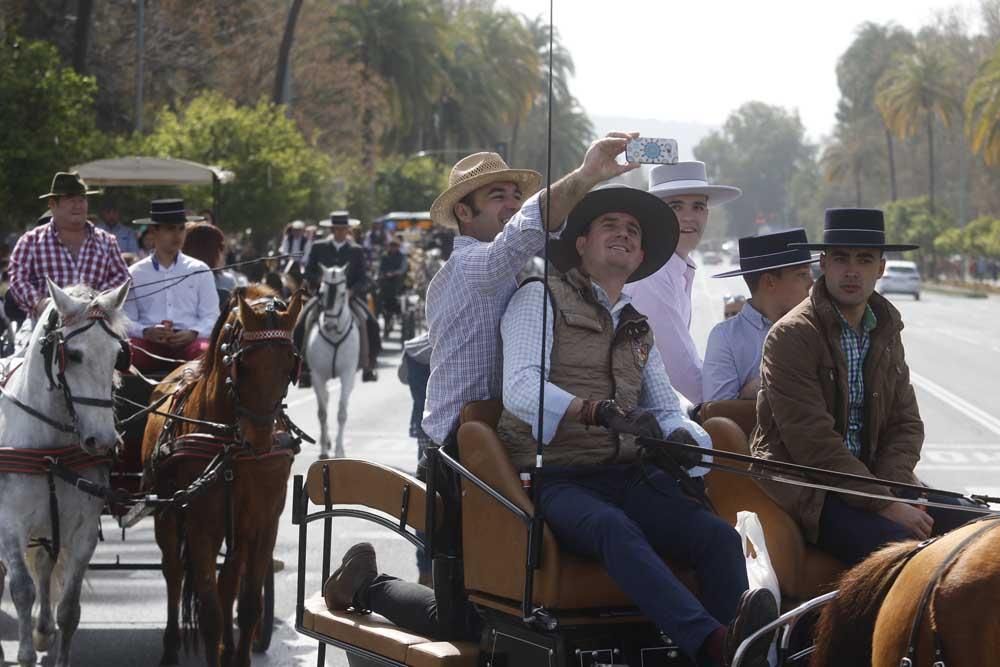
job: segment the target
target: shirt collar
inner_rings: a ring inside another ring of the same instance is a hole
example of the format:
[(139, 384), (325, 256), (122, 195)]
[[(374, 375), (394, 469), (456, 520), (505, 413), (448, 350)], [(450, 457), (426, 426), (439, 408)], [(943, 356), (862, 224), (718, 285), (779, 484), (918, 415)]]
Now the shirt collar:
[[(50, 220), (49, 222), (44, 224), (48, 229), (43, 232), (58, 239), (58, 232), (54, 221)], [(95, 225), (88, 220), (86, 220), (84, 225), (88, 238), (94, 235)]]
[[(878, 323), (875, 315), (869, 304), (866, 304), (865, 311), (863, 315), (861, 323), (864, 334), (868, 334), (875, 329)], [(838, 307), (834, 304), (835, 311), (840, 320), (843, 329), (853, 329), (850, 324), (843, 315)]]
[(751, 301), (747, 301), (743, 306), (738, 316), (746, 321), (756, 328), (762, 330), (769, 330), (773, 323), (769, 320), (753, 306)]
[(335, 239), (331, 238), (331, 241), (334, 246), (337, 250), (339, 250), (346, 245), (347, 245), (348, 241), (346, 238), (343, 242), (337, 242)]
[(598, 283), (591, 281), (593, 292), (598, 302), (608, 310), (611, 314), (615, 314), (631, 302), (631, 296), (623, 291), (620, 295), (618, 300), (612, 307), (609, 296), (605, 290)]

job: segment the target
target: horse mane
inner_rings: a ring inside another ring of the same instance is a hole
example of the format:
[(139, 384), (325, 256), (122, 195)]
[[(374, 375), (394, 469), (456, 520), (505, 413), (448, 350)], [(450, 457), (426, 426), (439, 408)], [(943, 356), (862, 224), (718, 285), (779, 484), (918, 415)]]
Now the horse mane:
[(823, 609), (816, 626), (815, 639), (816, 650), (810, 664), (815, 665), (870, 665), (872, 661), (874, 627), (882, 604), (895, 582), (904, 559), (912, 552), (918, 541), (914, 540), (890, 545), (876, 552), (866, 560), (849, 570), (840, 578), (837, 596)]
[(276, 291), (261, 283), (253, 283), (245, 287), (239, 287), (231, 291), (230, 296), (220, 309), (220, 314), (211, 333), (209, 347), (201, 364), (200, 375), (206, 377), (211, 375), (215, 365), (215, 351), (218, 347), (223, 328), (234, 314), (233, 309), (237, 307), (240, 294), (247, 302), (270, 296), (277, 296)]

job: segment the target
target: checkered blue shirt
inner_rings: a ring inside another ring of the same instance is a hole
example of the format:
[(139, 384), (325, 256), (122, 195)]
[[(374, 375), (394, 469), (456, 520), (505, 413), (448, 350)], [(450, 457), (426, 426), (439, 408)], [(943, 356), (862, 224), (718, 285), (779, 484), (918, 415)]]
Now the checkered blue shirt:
[[(530, 282), (517, 291), (501, 321), (503, 348), (503, 397), (505, 408), (530, 425), (537, 439), (538, 395), (541, 351), (544, 340), (546, 357), (546, 375), (551, 371), (549, 362), (553, 344), (553, 315), (551, 301), (546, 302), (547, 316), (544, 338), (541, 323), (541, 316), (544, 288), (541, 282)], [(691, 434), (700, 446), (711, 449), (712, 443), (709, 434), (687, 417), (671, 384), (658, 348), (653, 345), (644, 368), (638, 406), (648, 410), (655, 416), (665, 436), (679, 427)], [(546, 381), (544, 393), (543, 441), (546, 445), (551, 441), (574, 396), (557, 385)], [(608, 310), (616, 330), (623, 308), (632, 301), (628, 294), (622, 293), (618, 301), (612, 306), (605, 290), (595, 283), (593, 289), (598, 302)], [(688, 473), (698, 477), (708, 472), (705, 467), (695, 467)]]
[(527, 261), (542, 250), (546, 239), (539, 201), (540, 193), (525, 200), (519, 212), (512, 217), (492, 242), (482, 242), (468, 236), (456, 236), (453, 253), (428, 286), (426, 311), (432, 352), (423, 423), (423, 429), (434, 442), (442, 445), (450, 433), (457, 428), (462, 406), (471, 401), (499, 398), (501, 394), (500, 318), (517, 286), (516, 276)]
[(855, 457), (860, 457), (862, 446), (861, 432), (863, 427), (865, 390), (863, 370), (871, 341), (870, 332), (877, 326), (877, 320), (870, 307), (866, 306), (860, 333), (852, 328), (842, 314), (837, 310), (841, 325), (841, 348), (846, 358), (848, 373), (849, 412), (847, 430), (845, 434), (845, 444)]

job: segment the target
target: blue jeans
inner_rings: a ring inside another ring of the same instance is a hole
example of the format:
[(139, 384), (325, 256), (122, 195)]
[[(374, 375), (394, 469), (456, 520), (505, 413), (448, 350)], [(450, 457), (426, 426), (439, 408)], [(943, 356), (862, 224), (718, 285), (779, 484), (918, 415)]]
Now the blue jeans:
[[(637, 466), (614, 465), (595, 468), (545, 468), (540, 487), (540, 506), (545, 520), (563, 548), (600, 562), (620, 588), (659, 628), (694, 659), (709, 634), (732, 621), (741, 595), (748, 587), (742, 543), (734, 528), (683, 492), (675, 480), (657, 468), (647, 467), (648, 484)], [(662, 561), (661, 556), (695, 569), (701, 595), (700, 602)]]

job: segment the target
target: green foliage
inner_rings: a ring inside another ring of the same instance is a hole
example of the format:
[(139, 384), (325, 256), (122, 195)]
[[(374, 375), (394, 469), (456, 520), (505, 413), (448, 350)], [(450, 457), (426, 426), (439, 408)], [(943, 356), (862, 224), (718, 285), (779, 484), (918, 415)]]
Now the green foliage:
[(795, 216), (790, 206), (789, 187), (795, 175), (814, 161), (815, 148), (806, 142), (803, 126), (797, 114), (759, 102), (748, 102), (730, 115), (720, 132), (714, 132), (701, 141), (693, 150), (697, 159), (705, 161), (711, 171), (710, 180), (715, 182), (736, 185), (743, 189), (743, 196), (726, 206), (730, 237), (749, 236), (756, 232), (754, 221), (761, 214), (773, 228), (781, 228), (794, 224)]
[(56, 49), (48, 43), (23, 39), (12, 33), (0, 36), (0, 172), (0, 208), (6, 231), (33, 220), (46, 208), (37, 196), (47, 191), (54, 173), (90, 159), (102, 149), (102, 138), (96, 130), (93, 100), (96, 90), (95, 80), (62, 66)]
[(981, 154), (987, 165), (997, 165), (1000, 161), (1000, 45), (998, 45), (989, 59), (983, 62), (976, 77), (968, 91), (965, 102), (965, 110), (968, 135), (973, 152)]
[[(329, 158), (310, 144), (281, 108), (263, 100), (254, 107), (242, 107), (216, 93), (206, 93), (195, 98), (178, 113), (165, 109), (157, 115), (152, 134), (136, 142), (142, 154), (186, 159), (222, 167), (236, 172), (235, 181), (223, 187), (220, 221), (223, 227), (242, 229), (248, 227), (261, 234), (274, 235), (290, 220), (295, 218), (316, 219), (329, 212), (333, 198), (334, 172)], [(187, 192), (188, 206), (195, 209), (211, 203), (210, 187), (192, 188)]]
[(888, 70), (879, 82), (875, 100), (886, 124), (899, 138), (907, 138), (914, 135), (930, 117), (935, 117), (947, 128), (959, 109), (957, 92), (953, 83), (951, 70), (954, 65), (942, 49), (927, 43), (919, 43), (912, 52), (899, 55), (893, 67)]
[(918, 261), (923, 262), (936, 254), (935, 240), (944, 232), (953, 226), (954, 222), (948, 214), (939, 209), (931, 210), (928, 196), (899, 200), (889, 204), (885, 210), (886, 237), (893, 243), (917, 244), (921, 249), (917, 251)]
[(428, 157), (407, 159), (396, 156), (382, 161), (378, 166), (375, 191), (376, 209), (379, 214), (394, 211), (427, 211), (437, 196), (447, 187), (449, 170), (438, 162)]
[(955, 228), (947, 229), (935, 239), (935, 250), (946, 253), (959, 253), (974, 257), (981, 256), (1000, 260), (1000, 220), (989, 216), (980, 216), (961, 229)]

